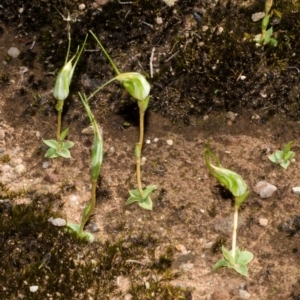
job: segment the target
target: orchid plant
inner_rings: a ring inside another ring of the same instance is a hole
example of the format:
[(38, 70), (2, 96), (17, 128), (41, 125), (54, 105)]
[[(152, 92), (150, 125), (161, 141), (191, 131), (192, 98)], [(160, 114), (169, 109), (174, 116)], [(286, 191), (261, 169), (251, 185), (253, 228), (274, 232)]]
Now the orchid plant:
[(294, 144), (294, 141), (290, 141), (285, 145), (283, 150), (277, 150), (272, 154), (267, 157), (273, 162), (273, 163), (278, 164), (285, 169), (289, 166), (292, 159), (295, 155), (295, 152), (291, 151), (290, 152), (293, 142)]
[[(205, 159), (206, 165), (211, 175), (215, 177), (219, 182), (222, 185), (228, 189), (232, 193), (235, 198), (232, 239), (232, 248), (229, 252), (223, 245), (222, 248), (223, 258), (216, 263), (213, 267), (213, 270), (216, 270), (221, 267), (225, 267), (233, 269), (240, 274), (244, 276), (248, 276), (248, 271), (247, 264), (252, 261), (253, 257), (252, 253), (248, 251), (242, 251), (236, 246), (237, 238), (238, 212), (239, 208), (249, 195), (249, 192), (246, 184), (240, 175), (228, 169), (223, 168), (219, 160), (210, 150), (207, 145), (205, 152)], [(211, 159), (215, 160), (217, 167), (211, 163)]]
[(103, 159), (103, 144), (102, 133), (94, 117), (87, 101), (86, 95), (79, 93), (79, 96), (84, 106), (93, 128), (94, 134), (94, 139), (92, 152), (91, 167), (91, 200), (84, 210), (82, 216), (80, 225), (72, 223), (67, 223), (67, 225), (81, 237), (87, 238), (91, 242), (94, 238), (92, 234), (88, 232), (84, 232), (84, 227), (89, 218), (93, 212), (95, 208), (96, 204), (96, 193), (97, 181), (100, 174), (100, 171)]
[(270, 15), (271, 17), (270, 11), (273, 4), (273, 0), (266, 0), (265, 5), (265, 15), (262, 21), (262, 33), (258, 35), (254, 38), (254, 41), (261, 45), (264, 45), (269, 44), (274, 47), (275, 47), (278, 45), (278, 41), (274, 38), (272, 38), (273, 33), (273, 29), (272, 25), (269, 29), (267, 29), (270, 21)]
[(150, 97), (150, 85), (146, 79), (143, 75), (137, 72), (131, 72), (121, 73), (116, 66), (111, 58), (106, 51), (99, 40), (91, 30), (90, 32), (93, 36), (112, 66), (116, 74), (114, 78), (110, 80), (97, 89), (88, 99), (91, 97), (101, 89), (108, 84), (114, 81), (119, 81), (130, 95), (136, 100), (139, 108), (139, 140), (135, 147), (136, 166), (137, 188), (129, 191), (130, 196), (127, 201), (126, 205), (136, 202), (144, 209), (152, 210), (153, 204), (152, 205), (151, 195), (153, 191), (158, 188), (154, 185), (149, 185), (144, 190), (142, 186), (141, 175), (141, 156), (144, 138), (144, 117), (149, 103)]
[(61, 133), (61, 123), (63, 107), (65, 101), (69, 95), (69, 90), (72, 79), (76, 66), (86, 43), (87, 35), (82, 46), (79, 51), (79, 46), (74, 56), (69, 60), (69, 55), (71, 43), (70, 32), (68, 41), (69, 40), (67, 53), (65, 61), (65, 64), (58, 74), (55, 83), (53, 91), (53, 95), (57, 102), (55, 107), (58, 113), (57, 120), (57, 125), (56, 140), (51, 139), (42, 141), (50, 148), (46, 151), (45, 157), (50, 158), (55, 158), (60, 157), (69, 158), (71, 157), (69, 149), (75, 145), (72, 141), (66, 141), (65, 139), (69, 132), (69, 128), (67, 128)]

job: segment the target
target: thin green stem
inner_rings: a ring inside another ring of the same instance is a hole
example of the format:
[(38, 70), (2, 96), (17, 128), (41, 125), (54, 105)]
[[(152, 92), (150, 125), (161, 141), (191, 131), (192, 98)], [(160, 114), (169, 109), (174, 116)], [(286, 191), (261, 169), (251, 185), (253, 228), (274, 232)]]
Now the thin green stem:
[(139, 157), (137, 157), (136, 164), (136, 171), (138, 188), (140, 195), (143, 196), (143, 192), (141, 180), (141, 156), (143, 144), (144, 134), (144, 112), (141, 107), (139, 110), (139, 117), (140, 126), (139, 137), (139, 141), (137, 145), (139, 148)]
[(116, 80), (116, 78), (114, 78), (110, 80), (105, 83), (96, 90), (86, 99), (84, 100), (88, 102), (92, 97), (96, 94), (103, 88), (112, 82)]
[(233, 226), (232, 243), (232, 255), (235, 260), (236, 245), (237, 235), (238, 218), (238, 212), (239, 206), (236, 206), (235, 204), (234, 213)]
[(139, 111), (140, 119), (139, 118), (140, 127), (139, 138), (140, 152), (142, 152), (143, 143), (144, 137), (144, 118), (145, 114), (143, 110), (140, 107)]
[(79, 230), (79, 234), (80, 236), (83, 232), (84, 227), (91, 214), (92, 214), (95, 208), (96, 202), (96, 193), (97, 181), (92, 181), (91, 197), (91, 201), (85, 209), (83, 213), (82, 219)]
[(102, 50), (112, 66), (116, 74), (119, 75), (120, 73), (113, 61), (106, 51), (104, 47), (103, 47), (101, 43), (94, 33), (91, 30), (89, 31), (95, 39), (98, 44)]
[(140, 193), (141, 197), (143, 197), (143, 192), (141, 180), (141, 159), (139, 158), (137, 158), (136, 163), (136, 169), (137, 181), (139, 193)]
[(57, 123), (57, 134), (56, 132), (57, 141), (60, 142), (61, 125), (62, 110), (60, 110), (59, 112), (58, 110)]

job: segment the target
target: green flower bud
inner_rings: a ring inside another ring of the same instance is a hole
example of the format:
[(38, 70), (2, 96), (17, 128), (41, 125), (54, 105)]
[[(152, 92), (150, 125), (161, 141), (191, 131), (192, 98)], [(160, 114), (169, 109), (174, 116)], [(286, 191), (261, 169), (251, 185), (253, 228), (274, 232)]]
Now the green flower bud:
[(142, 74), (135, 72), (129, 72), (127, 73), (123, 73), (116, 76), (115, 79), (121, 82), (129, 94), (134, 98), (139, 101), (145, 101), (148, 96), (150, 92), (150, 85), (146, 79)]
[[(63, 68), (62, 68), (57, 76), (55, 84), (53, 91), (53, 95), (57, 101), (63, 101), (68, 97), (69, 93), (69, 88), (73, 74), (74, 70), (72, 66), (72, 61), (75, 57), (75, 56), (66, 64), (65, 64)], [(63, 106), (61, 105), (57, 105), (56, 109), (59, 110), (60, 106)]]
[[(233, 195), (236, 199), (235, 205), (240, 206), (249, 194), (246, 184), (240, 175), (228, 169), (222, 167), (217, 157), (206, 147), (205, 154), (205, 158), (206, 164), (212, 176), (213, 176), (219, 181), (221, 185), (225, 186)], [(213, 165), (210, 161), (211, 157), (216, 160), (218, 166)]]

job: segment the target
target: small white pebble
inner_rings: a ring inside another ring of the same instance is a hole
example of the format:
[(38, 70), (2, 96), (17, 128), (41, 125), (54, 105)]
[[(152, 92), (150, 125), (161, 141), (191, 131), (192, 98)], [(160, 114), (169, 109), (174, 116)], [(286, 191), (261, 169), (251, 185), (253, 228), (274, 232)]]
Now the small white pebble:
[(245, 80), (246, 78), (247, 77), (243, 75), (241, 76), (240, 77), (241, 80)]
[(293, 187), (292, 190), (294, 194), (300, 195), (300, 187)]
[(154, 140), (153, 140), (155, 143), (159, 141), (159, 139), (158, 138), (154, 138)]
[(78, 9), (82, 11), (83, 10), (86, 8), (86, 5), (82, 3), (83, 4), (80, 4), (78, 5)]
[(149, 140), (148, 138), (145, 143), (148, 144), (152, 143), (151, 142), (150, 138)]
[(53, 219), (52, 217), (47, 220), (55, 226), (62, 227), (60, 226), (65, 226), (66, 224), (66, 220), (65, 220), (61, 218), (57, 218)]
[(142, 157), (141, 160), (141, 165), (144, 165), (147, 159), (146, 157)]
[(163, 19), (161, 17), (157, 17), (156, 20), (156, 24), (160, 25), (163, 24)]
[(268, 224), (268, 220), (265, 218), (260, 218), (259, 220), (259, 224), (264, 227), (266, 227)]
[(36, 137), (39, 138), (40, 138), (41, 135), (39, 131), (36, 131)]
[(34, 293), (35, 292), (37, 291), (39, 287), (37, 286), (30, 286), (29, 288), (30, 292)]
[(167, 144), (171, 146), (172, 144), (173, 146), (173, 140), (170, 139), (166, 141)]
[(250, 293), (249, 294), (246, 290), (240, 289), (239, 292), (240, 298), (245, 299), (250, 299), (251, 296)]
[(203, 121), (207, 121), (209, 117), (210, 116), (207, 115), (203, 116)]
[(7, 54), (13, 58), (17, 58), (20, 54), (21, 53), (19, 49), (15, 47), (11, 47), (7, 52)]
[(42, 163), (42, 168), (45, 169), (49, 167), (50, 165), (51, 167), (51, 162), (50, 161), (46, 161)]

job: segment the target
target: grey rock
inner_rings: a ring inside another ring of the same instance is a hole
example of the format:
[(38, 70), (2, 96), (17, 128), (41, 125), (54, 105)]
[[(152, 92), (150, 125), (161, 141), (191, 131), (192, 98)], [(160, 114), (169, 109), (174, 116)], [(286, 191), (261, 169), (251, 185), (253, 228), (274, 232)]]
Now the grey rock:
[(15, 47), (11, 47), (7, 52), (7, 54), (13, 58), (17, 58), (20, 54), (21, 53), (19, 49)]

